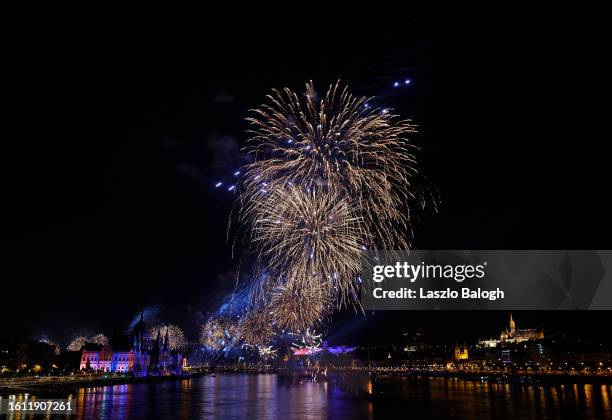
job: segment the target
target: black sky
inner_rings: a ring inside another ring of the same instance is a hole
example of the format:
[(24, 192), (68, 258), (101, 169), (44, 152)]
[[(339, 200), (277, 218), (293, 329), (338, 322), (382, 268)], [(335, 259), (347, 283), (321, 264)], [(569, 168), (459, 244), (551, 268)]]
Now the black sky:
[[(160, 305), (166, 317), (193, 333), (199, 314), (216, 308), (220, 296), (231, 288), (231, 271), (237, 266), (224, 237), (233, 196), (210, 188), (218, 178), (227, 177), (241, 161), (235, 149), (244, 145), (245, 115), (274, 87), (300, 88), (310, 78), (322, 88), (339, 78), (349, 81), (357, 94), (375, 95), (420, 126), (419, 143), (424, 173), (442, 199), (437, 212), (424, 211), (415, 230), (415, 245), (422, 249), (610, 249), (609, 166), (604, 152), (606, 111), (595, 103), (602, 96), (599, 27), (595, 22), (586, 32), (577, 28), (576, 21), (506, 16), (481, 20), (472, 15), (445, 17), (393, 13), (356, 19), (266, 21), (254, 19), (246, 23), (216, 23), (175, 25), (41, 24), (33, 22), (12, 35), (5, 56), (3, 149), (1, 154), (2, 216), (1, 313), (4, 334), (49, 334), (65, 340), (77, 327), (111, 333), (122, 330), (142, 306)], [(394, 91), (390, 84), (408, 77), (413, 81), (409, 88)], [(398, 321), (412, 323), (409, 314), (396, 314)], [(582, 314), (589, 323), (595, 316)]]

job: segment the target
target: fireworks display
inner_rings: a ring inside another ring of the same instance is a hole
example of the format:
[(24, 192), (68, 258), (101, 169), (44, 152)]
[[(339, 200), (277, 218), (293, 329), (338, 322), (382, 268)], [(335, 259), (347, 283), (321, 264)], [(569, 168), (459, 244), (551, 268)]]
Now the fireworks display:
[[(247, 119), (253, 126), (250, 151), (257, 161), (247, 166), (244, 184), (244, 196), (248, 202), (247, 209), (252, 210), (260, 204), (267, 192), (297, 185), (304, 189), (317, 189), (336, 193), (342, 197), (348, 197), (362, 204), (360, 212), (365, 221), (361, 224), (362, 234), (356, 237), (361, 243), (381, 246), (391, 249), (408, 247), (405, 237), (397, 226), (408, 226), (408, 215), (405, 209), (407, 198), (412, 195), (410, 188), (411, 174), (416, 173), (416, 161), (406, 136), (416, 131), (409, 121), (398, 121), (392, 113), (366, 106), (369, 98), (354, 96), (338, 82), (330, 87), (326, 95), (320, 100), (311, 82), (306, 85), (305, 101), (300, 99), (300, 95), (286, 88), (268, 95), (268, 103), (255, 110), (255, 116)], [(255, 211), (254, 219), (260, 218)]]
[(218, 351), (233, 346), (238, 341), (239, 335), (239, 331), (235, 321), (228, 317), (212, 317), (200, 327), (199, 342), (209, 349), (214, 351)]
[(284, 285), (279, 286), (272, 295), (270, 302), (271, 313), (277, 322), (279, 327), (285, 329), (292, 331), (304, 330), (314, 325), (320, 324), (327, 315), (327, 309), (331, 306), (328, 290), (316, 287), (312, 287), (308, 282), (302, 282), (298, 279), (291, 279)]
[(260, 357), (263, 361), (267, 361), (272, 359), (276, 359), (277, 355), (277, 351), (270, 346), (262, 346), (258, 348), (259, 355)]
[(87, 338), (83, 336), (78, 336), (73, 338), (69, 345), (67, 346), (67, 350), (72, 351), (80, 351), (83, 346), (87, 343)]
[(304, 333), (299, 336), (299, 340), (293, 343), (291, 347), (292, 347), (294, 355), (313, 355), (321, 351), (322, 335), (308, 329)]
[(161, 334), (161, 339), (164, 340), (167, 333), (168, 339), (168, 346), (170, 350), (178, 350), (183, 348), (186, 344), (186, 339), (184, 334), (181, 328), (175, 325), (171, 324), (162, 324), (157, 326), (150, 328), (148, 334), (150, 340), (157, 340), (159, 334)]
[(355, 288), (355, 274), (359, 269), (360, 264), (362, 220), (359, 216), (359, 204), (342, 197), (337, 193), (313, 188), (307, 190), (298, 186), (288, 186), (273, 190), (263, 199), (254, 204), (250, 210), (257, 212), (252, 231), (257, 244), (272, 271), (279, 274), (281, 282), (299, 284), (302, 288), (313, 286), (329, 295), (336, 290), (341, 299), (349, 295)]
[[(216, 352), (240, 349), (240, 345), (257, 350), (262, 361), (276, 358), (276, 352), (269, 343), (285, 334), (300, 337), (290, 345), (295, 355), (312, 355), (321, 351), (322, 336), (311, 329), (321, 325), (337, 307), (352, 303), (358, 305), (359, 275), (362, 253), (365, 249), (409, 249), (410, 213), (409, 202), (416, 197), (414, 183), (417, 174), (414, 147), (407, 137), (416, 131), (410, 121), (398, 119), (389, 108), (377, 108), (369, 98), (353, 96), (348, 87), (338, 82), (330, 86), (325, 95), (319, 96), (310, 81), (303, 96), (289, 89), (273, 90), (265, 102), (247, 120), (251, 125), (248, 147), (252, 162), (234, 172), (232, 183), (227, 190), (238, 194), (239, 220), (246, 228), (257, 257), (255, 279), (247, 298), (238, 292), (200, 327), (199, 340), (207, 351)], [(170, 349), (177, 350), (186, 346), (185, 334), (178, 326), (159, 322), (159, 309), (151, 306), (133, 319), (131, 329), (144, 317), (153, 326), (147, 333), (152, 341), (167, 334)], [(77, 351), (88, 343), (109, 344), (105, 335), (82, 332), (76, 335), (67, 349)], [(224, 186), (220, 180), (214, 187)]]
[(261, 310), (257, 311), (252, 311), (246, 314), (241, 321), (240, 326), (240, 334), (245, 344), (252, 346), (263, 346), (268, 344), (272, 337), (274, 332), (271, 318), (268, 314)]
[(278, 326), (295, 330), (315, 326), (335, 305), (357, 304), (361, 252), (370, 248), (408, 249), (407, 235), (410, 225), (408, 202), (415, 196), (411, 185), (417, 173), (413, 147), (407, 137), (416, 130), (409, 121), (398, 119), (388, 108), (379, 109), (370, 105), (367, 98), (353, 96), (348, 88), (338, 82), (330, 87), (325, 96), (319, 97), (312, 84), (308, 82), (304, 96), (287, 89), (274, 90), (248, 120), (252, 127), (248, 150), (255, 160), (242, 170), (243, 178), (240, 188), (241, 221), (248, 227), (261, 264), (271, 274), (269, 284), (258, 283), (254, 295), (257, 299), (258, 315), (252, 314), (243, 321), (245, 337), (251, 325), (261, 330), (269, 313)]
[(67, 347), (67, 350), (72, 351), (80, 351), (85, 344), (90, 343), (101, 345), (108, 345), (109, 341), (107, 337), (103, 334), (99, 333), (100, 334), (89, 335), (87, 336), (78, 334), (74, 336), (74, 337), (70, 343)]
[(87, 339), (87, 342), (102, 345), (108, 345), (109, 341), (107, 337), (103, 334), (99, 333), (92, 336)]

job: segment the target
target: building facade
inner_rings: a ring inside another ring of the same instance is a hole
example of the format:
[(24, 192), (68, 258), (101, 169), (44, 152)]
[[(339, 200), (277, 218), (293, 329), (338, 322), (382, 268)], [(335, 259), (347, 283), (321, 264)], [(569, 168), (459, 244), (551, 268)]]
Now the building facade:
[(89, 343), (83, 347), (81, 357), (80, 366), (80, 370), (84, 370), (100, 372), (111, 372), (111, 369), (113, 353), (111, 347), (107, 345), (101, 345)]
[(135, 376), (151, 376), (178, 375), (182, 374), (186, 363), (180, 350), (170, 349), (168, 328), (159, 328), (154, 339), (149, 336), (147, 326), (141, 313), (141, 319), (133, 328), (129, 336), (129, 345), (125, 348), (118, 347), (115, 351), (110, 345), (103, 346), (95, 344), (86, 344), (81, 351), (80, 370), (87, 371), (104, 372), (131, 373)]
[(113, 352), (112, 358), (111, 371), (115, 372), (124, 373), (128, 373), (133, 371), (134, 359), (134, 353), (132, 349), (128, 351), (117, 351)]

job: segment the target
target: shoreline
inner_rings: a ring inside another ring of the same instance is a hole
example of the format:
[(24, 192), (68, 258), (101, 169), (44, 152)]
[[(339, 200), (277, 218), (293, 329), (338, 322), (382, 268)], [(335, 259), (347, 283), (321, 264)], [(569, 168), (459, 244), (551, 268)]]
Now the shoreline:
[(33, 393), (39, 392), (43, 395), (52, 395), (76, 390), (80, 388), (100, 387), (131, 384), (156, 383), (183, 380), (208, 375), (203, 372), (194, 374), (182, 375), (154, 376), (139, 377), (127, 376), (104, 378), (79, 378), (71, 381), (67, 381), (60, 379), (35, 382), (13, 383), (0, 383), (0, 396), (6, 396), (14, 394)]
[(540, 374), (534, 373), (530, 374), (518, 373), (478, 372), (466, 372), (458, 371), (452, 372), (424, 370), (418, 371), (396, 372), (372, 372), (372, 376), (383, 377), (438, 377), (451, 379), (455, 378), (460, 379), (481, 382), (540, 384), (612, 384), (612, 376), (608, 375), (552, 374)]

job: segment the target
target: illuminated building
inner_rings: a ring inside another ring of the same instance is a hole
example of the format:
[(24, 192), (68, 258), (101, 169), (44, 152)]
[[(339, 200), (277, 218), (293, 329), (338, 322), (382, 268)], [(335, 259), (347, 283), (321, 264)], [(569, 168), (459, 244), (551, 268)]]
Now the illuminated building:
[(108, 345), (104, 346), (97, 344), (90, 343), (82, 348), (80, 363), (80, 370), (85, 370), (106, 372), (131, 373), (133, 369), (134, 354), (133, 350), (120, 351), (114, 350)]
[(482, 347), (493, 348), (497, 347), (498, 343), (499, 345), (500, 340), (496, 339), (487, 339), (483, 340), (479, 340), (478, 344)]
[(505, 366), (510, 365), (512, 362), (512, 353), (511, 349), (504, 349), (502, 350), (501, 351), (501, 360), (504, 365)]
[(156, 339), (151, 340), (147, 332), (147, 327), (141, 313), (141, 319), (134, 327), (129, 337), (129, 343), (125, 346), (118, 346), (115, 350), (109, 345), (88, 344), (82, 348), (80, 363), (80, 369), (105, 372), (132, 373), (136, 376), (180, 375), (186, 362), (179, 350), (170, 350), (167, 326), (164, 332), (162, 328), (157, 331)]
[(81, 356), (80, 369), (83, 370), (89, 370), (107, 372), (111, 372), (111, 368), (113, 353), (111, 347), (108, 345), (101, 345), (92, 343), (88, 343), (83, 347)]
[(534, 340), (529, 340), (519, 343), (511, 343), (501, 348), (500, 355), (500, 360), (504, 366), (513, 365), (520, 367), (530, 367), (534, 368), (538, 367), (544, 358), (544, 347), (542, 343)]
[(468, 360), (468, 349), (466, 345), (460, 346), (456, 344), (454, 348), (454, 359), (455, 361)]
[(148, 334), (148, 328), (144, 320), (144, 316), (141, 312), (141, 320), (133, 327), (131, 335), (132, 346), (134, 354), (133, 371), (135, 376), (161, 375), (177, 375), (182, 374), (184, 362), (180, 350), (171, 350), (169, 345), (168, 328), (167, 326), (164, 333), (160, 327), (156, 335), (156, 339), (151, 340)]
[(121, 373), (127, 373), (133, 371), (134, 353), (132, 349), (126, 351), (114, 351), (113, 354), (111, 367), (111, 371)]
[(494, 348), (502, 344), (516, 344), (532, 340), (539, 340), (544, 339), (544, 331), (540, 329), (516, 329), (516, 323), (510, 313), (509, 327), (500, 333), (500, 339), (489, 339), (481, 340), (477, 343), (482, 347)]

